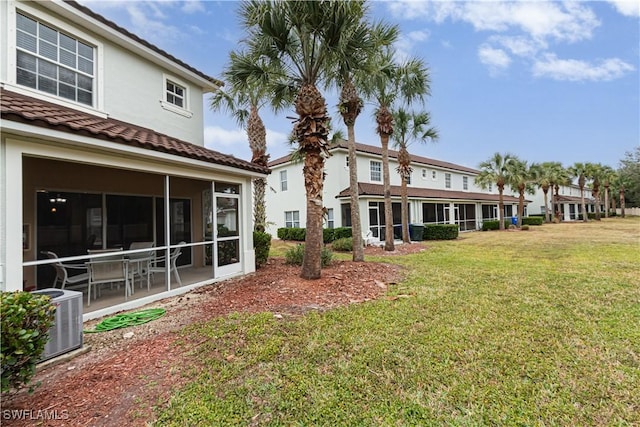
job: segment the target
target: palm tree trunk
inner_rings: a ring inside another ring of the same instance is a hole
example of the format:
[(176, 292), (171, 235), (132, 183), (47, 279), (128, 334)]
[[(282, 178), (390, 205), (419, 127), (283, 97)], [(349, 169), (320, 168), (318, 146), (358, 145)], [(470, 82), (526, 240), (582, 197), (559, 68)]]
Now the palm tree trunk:
[(402, 233), (402, 237), (403, 243), (411, 243), (409, 231), (408, 214), (408, 198), (407, 183), (405, 177), (401, 177), (401, 215)]
[(504, 211), (503, 190), (504, 190), (503, 186), (498, 186), (499, 194), (499, 230), (503, 230), (505, 229), (504, 220)]
[(391, 196), (390, 174), (389, 169), (388, 151), (389, 135), (383, 134), (381, 136), (382, 156), (383, 178), (384, 209), (385, 225), (385, 245), (384, 247), (385, 251), (395, 251), (394, 241), (393, 218)]
[(304, 159), (303, 173), (305, 182), (306, 196), (306, 232), (304, 257), (301, 274), (301, 277), (305, 279), (318, 279), (321, 275), (321, 255), (323, 243), (323, 207), (322, 202), (324, 158), (322, 156), (320, 150), (314, 151), (307, 150)]
[(583, 219), (582, 218), (583, 222), (588, 222), (588, 219), (586, 209), (586, 204), (584, 194), (584, 187), (582, 186), (580, 187), (581, 197), (581, 207)]
[(605, 185), (605, 199), (604, 203), (605, 209), (605, 218), (608, 218), (609, 208), (609, 186), (607, 185)]
[(351, 218), (353, 250), (352, 255), (353, 261), (358, 262), (364, 261), (364, 254), (362, 236), (362, 230), (360, 217), (358, 184), (357, 179), (357, 163), (355, 141), (355, 136), (354, 125), (347, 126), (348, 138), (349, 173), (350, 185), (350, 196)]
[(522, 218), (524, 211), (524, 198), (525, 200), (524, 193), (524, 188), (520, 188), (522, 189), (519, 189), (519, 195), (518, 212), (517, 227), (520, 228), (522, 227)]
[(266, 228), (266, 220), (265, 197), (266, 179), (262, 178), (257, 178), (253, 180), (254, 188), (254, 231), (264, 232)]
[(551, 213), (548, 206), (548, 186), (547, 189), (543, 188), (544, 201), (545, 211), (545, 220), (547, 223), (551, 222)]
[(625, 191), (624, 186), (621, 186), (619, 194), (621, 211), (621, 217), (624, 218), (625, 216)]

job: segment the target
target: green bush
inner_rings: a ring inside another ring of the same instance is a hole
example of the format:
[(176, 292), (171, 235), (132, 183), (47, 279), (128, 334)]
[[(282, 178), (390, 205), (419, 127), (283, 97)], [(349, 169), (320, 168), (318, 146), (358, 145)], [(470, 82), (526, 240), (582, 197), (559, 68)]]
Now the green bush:
[(457, 239), (459, 232), (459, 228), (457, 224), (425, 224), (423, 236), (424, 240), (448, 240)]
[(527, 225), (522, 225), (521, 229), (522, 231), (526, 231), (530, 229), (528, 228), (531, 226)]
[(335, 251), (349, 252), (353, 250), (353, 238), (351, 237), (346, 237), (344, 238), (336, 239), (332, 244), (332, 249)]
[(283, 240), (300, 241), (304, 241), (306, 237), (306, 228), (290, 227), (283, 228), (278, 228), (277, 233), (278, 238)]
[(343, 238), (348, 238), (352, 237), (352, 228), (350, 227), (339, 227), (334, 229), (333, 236), (333, 240), (335, 240)]
[[(285, 264), (296, 265), (300, 266), (303, 264), (304, 252), (305, 244), (299, 244), (295, 246), (288, 249), (285, 253)], [(324, 267), (328, 266), (331, 262), (332, 258), (332, 254), (327, 248), (323, 246), (321, 254), (321, 266)]]
[(333, 242), (335, 240), (334, 233), (334, 229), (328, 228), (324, 228), (323, 231), (323, 241), (325, 244)]
[(253, 245), (255, 252), (255, 265), (256, 269), (258, 269), (265, 265), (267, 261), (270, 249), (272, 236), (270, 234), (263, 232), (253, 231)]
[(533, 216), (529, 216), (531, 217), (523, 217), (522, 220), (522, 225), (542, 225), (544, 220), (543, 217)]
[[(483, 223), (482, 227), (482, 231), (499, 230), (499, 220), (484, 220)], [(505, 225), (505, 229), (508, 229), (511, 224), (512, 223), (508, 220), (503, 221)]]
[(1, 337), (1, 389), (3, 393), (29, 383), (35, 372), (36, 364), (40, 357), (48, 340), (48, 333), (54, 321), (56, 307), (52, 304), (48, 296), (19, 291), (20, 292), (0, 292), (0, 328), (2, 332)]

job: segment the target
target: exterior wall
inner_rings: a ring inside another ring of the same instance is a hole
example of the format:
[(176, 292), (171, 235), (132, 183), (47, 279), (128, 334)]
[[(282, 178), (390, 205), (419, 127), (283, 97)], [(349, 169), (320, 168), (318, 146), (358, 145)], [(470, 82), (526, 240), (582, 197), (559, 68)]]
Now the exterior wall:
[[(88, 23), (81, 18), (82, 13), (73, 22), (54, 13), (37, 2), (10, 1), (1, 3), (2, 19), (0, 42), (2, 49), (0, 76), (8, 88), (36, 97), (102, 116), (107, 116), (154, 130), (202, 146), (204, 142), (203, 127), (203, 87), (185, 72), (181, 73), (164, 68), (153, 62), (120, 46), (107, 38), (87, 29)], [(71, 101), (33, 89), (16, 84), (16, 14), (17, 10), (53, 27), (58, 30), (94, 46), (94, 103), (93, 107)], [(186, 87), (186, 105), (184, 110), (164, 102), (166, 78)]]

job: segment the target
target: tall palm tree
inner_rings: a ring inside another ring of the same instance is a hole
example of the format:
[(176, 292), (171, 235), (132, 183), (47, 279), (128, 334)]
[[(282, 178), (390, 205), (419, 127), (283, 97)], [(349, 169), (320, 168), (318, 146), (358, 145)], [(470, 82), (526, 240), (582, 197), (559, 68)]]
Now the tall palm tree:
[(581, 206), (582, 218), (583, 222), (588, 222), (585, 199), (584, 195), (584, 191), (587, 179), (588, 172), (590, 167), (589, 163), (576, 162), (568, 168), (569, 175), (573, 178), (577, 178), (578, 185), (580, 189), (581, 199)]
[[(246, 80), (238, 81), (237, 74), (234, 70), (238, 67), (242, 67), (244, 62), (250, 60), (241, 53), (230, 52), (230, 62), (223, 72), (223, 77), (230, 87), (228, 91), (218, 90), (210, 97), (210, 105), (213, 110), (226, 112), (232, 116), (241, 127), (245, 128), (252, 153), (252, 162), (267, 168), (269, 156), (266, 152), (266, 129), (259, 113), (260, 108), (265, 105), (270, 97), (270, 93), (267, 86), (256, 80)], [(254, 231), (264, 231), (266, 227), (266, 207), (265, 200), (266, 178), (257, 178), (253, 180), (254, 202), (253, 212), (254, 224)], [(279, 102), (291, 101), (280, 98)]]
[(598, 163), (591, 163), (587, 172), (587, 176), (591, 179), (592, 183), (592, 195), (595, 200), (595, 219), (599, 222), (601, 219), (601, 215), (600, 208), (601, 204), (600, 197), (600, 189), (604, 171), (602, 165)]
[[(370, 38), (353, 37), (354, 34), (365, 34), (369, 24), (365, 21), (367, 9), (363, 1), (341, 2), (337, 1), (290, 2), (250, 0), (242, 3), (240, 9), (241, 24), (248, 35), (243, 42), (250, 57), (257, 60), (235, 70), (238, 79), (246, 79), (267, 82), (273, 91), (272, 97), (276, 100), (293, 87), (295, 91), (294, 105), (297, 116), (294, 122), (293, 133), (303, 160), (303, 171), (306, 194), (306, 235), (301, 278), (314, 279), (321, 277), (321, 252), (323, 244), (323, 205), (322, 201), (324, 160), (328, 153), (329, 118), (325, 99), (318, 87), (344, 62), (356, 61), (360, 58), (355, 53), (370, 46)], [(358, 67), (354, 62), (353, 69)]]
[(553, 209), (549, 209), (548, 200), (548, 190), (553, 187), (552, 179), (555, 162), (544, 162), (539, 164), (532, 164), (530, 168), (535, 178), (535, 183), (543, 192), (544, 198), (545, 218), (545, 222), (551, 222), (551, 216)]
[(534, 194), (535, 190), (533, 186), (534, 177), (527, 162), (514, 156), (511, 161), (507, 165), (507, 184), (513, 189), (517, 189), (519, 194), (519, 200), (517, 216), (517, 226), (519, 229), (522, 225), (522, 218), (524, 214), (524, 207), (525, 193), (530, 194)]
[(614, 169), (609, 166), (604, 165), (602, 171), (603, 185), (605, 189), (604, 198), (605, 214), (605, 218), (608, 218), (609, 214), (610, 206), (610, 188), (612, 184), (616, 181), (617, 177), (617, 173)]
[(395, 250), (390, 178), (388, 154), (389, 139), (394, 132), (394, 124), (392, 110), (394, 106), (408, 106), (417, 101), (423, 104), (430, 91), (430, 83), (428, 70), (421, 59), (412, 58), (398, 65), (393, 58), (394, 52), (390, 49), (386, 49), (373, 60), (378, 66), (375, 70), (371, 70), (369, 78), (362, 84), (363, 91), (369, 99), (374, 99), (376, 104), (375, 118), (377, 126), (376, 131), (380, 136), (382, 151), (382, 158), (385, 226), (385, 251), (391, 251)]
[(559, 196), (559, 192), (560, 186), (567, 185), (571, 183), (569, 174), (566, 168), (563, 167), (561, 163), (557, 162), (552, 162), (550, 170), (551, 182), (554, 193), (553, 192), (553, 197), (552, 206), (554, 218), (558, 222), (562, 220), (562, 212), (560, 209)]
[[(354, 262), (364, 262), (364, 254), (362, 238), (362, 229), (360, 217), (356, 150), (355, 123), (363, 107), (363, 100), (359, 95), (354, 80), (358, 81), (367, 77), (371, 58), (376, 56), (377, 51), (385, 46), (389, 46), (398, 39), (398, 27), (379, 23), (372, 26), (366, 34), (355, 34), (351, 37), (371, 38), (372, 42), (368, 51), (362, 50), (358, 52), (361, 56), (360, 60), (345, 62), (340, 65), (337, 76), (330, 81), (339, 83), (340, 89), (340, 95), (338, 109), (347, 128), (350, 190), (350, 208), (353, 245), (352, 258)], [(352, 68), (354, 64), (366, 66), (361, 68)]]
[(499, 192), (499, 229), (504, 231), (504, 199), (503, 195), (505, 186), (509, 181), (510, 169), (511, 164), (516, 159), (514, 155), (508, 153), (504, 155), (496, 152), (493, 156), (479, 165), (480, 173), (476, 176), (475, 181), (476, 185), (483, 189), (489, 188), (492, 184), (496, 184)]
[(435, 128), (430, 126), (431, 120), (431, 115), (427, 112), (410, 112), (402, 108), (398, 108), (393, 114), (393, 119), (395, 127), (392, 137), (395, 146), (398, 150), (398, 164), (397, 171), (401, 178), (401, 206), (402, 228), (402, 239), (404, 243), (410, 243), (409, 227), (408, 220), (408, 205), (407, 182), (412, 172), (410, 155), (408, 151), (408, 147), (413, 141), (426, 142), (429, 140), (434, 141), (439, 138), (438, 132)]

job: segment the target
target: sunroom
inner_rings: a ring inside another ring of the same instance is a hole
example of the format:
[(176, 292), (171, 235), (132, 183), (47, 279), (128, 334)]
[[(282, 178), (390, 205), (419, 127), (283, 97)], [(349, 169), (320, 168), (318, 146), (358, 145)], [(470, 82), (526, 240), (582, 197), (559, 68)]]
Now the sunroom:
[[(3, 289), (9, 290), (63, 287), (83, 292), (84, 320), (180, 293), (217, 280), (254, 271), (251, 216), (251, 183), (254, 178), (264, 176), (268, 171), (253, 164), (140, 128), (93, 132), (100, 126), (107, 130), (109, 119), (91, 125), (40, 116), (37, 120), (23, 113), (7, 114), (7, 97), (3, 95), (3, 120), (3, 136), (3, 184), (5, 195), (2, 208), (6, 238), (3, 247), (5, 265)], [(123, 276), (109, 283), (99, 281), (92, 268), (117, 259), (123, 266)]]

